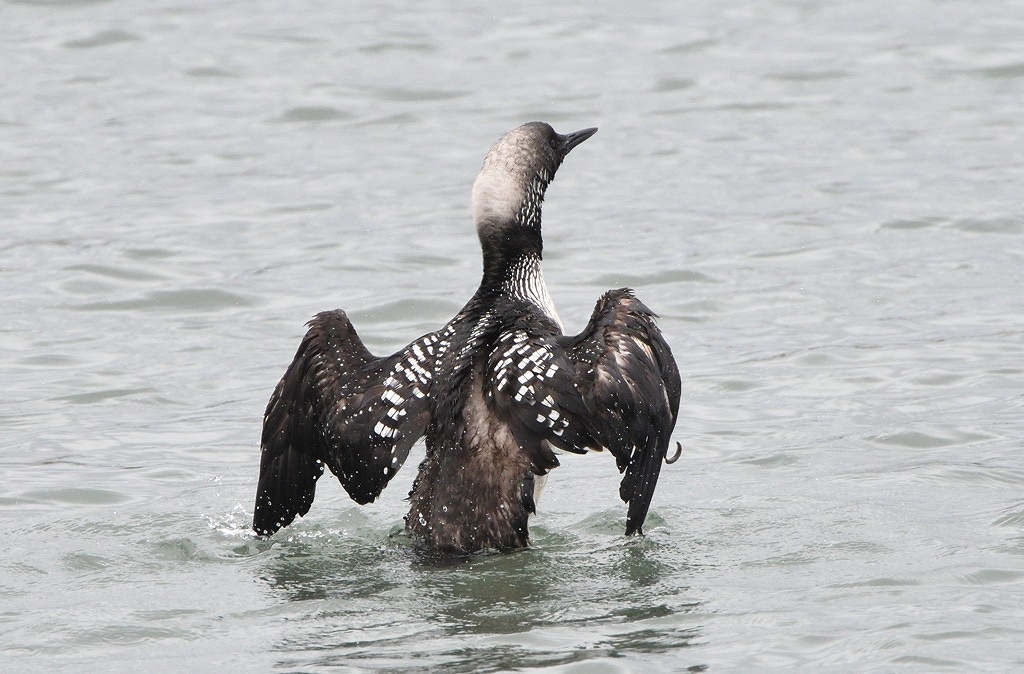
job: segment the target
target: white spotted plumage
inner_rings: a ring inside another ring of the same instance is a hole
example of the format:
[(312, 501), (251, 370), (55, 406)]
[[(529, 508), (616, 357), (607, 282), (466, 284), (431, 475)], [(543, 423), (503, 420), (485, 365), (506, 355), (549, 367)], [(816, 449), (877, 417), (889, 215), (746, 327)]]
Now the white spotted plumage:
[[(521, 329), (504, 333), (499, 339), (496, 350), (500, 355), (494, 370), (495, 390), (509, 394), (516, 403), (529, 405), (532, 409), (540, 405), (536, 413), (536, 423), (542, 423), (558, 435), (562, 433), (567, 422), (558, 411), (556, 403), (550, 394), (537, 401), (537, 388), (556, 374), (558, 369), (554, 362), (551, 349), (548, 345), (528, 343), (529, 335)], [(509, 381), (514, 381), (516, 385), (509, 388)], [(512, 380), (513, 372), (519, 372)]]

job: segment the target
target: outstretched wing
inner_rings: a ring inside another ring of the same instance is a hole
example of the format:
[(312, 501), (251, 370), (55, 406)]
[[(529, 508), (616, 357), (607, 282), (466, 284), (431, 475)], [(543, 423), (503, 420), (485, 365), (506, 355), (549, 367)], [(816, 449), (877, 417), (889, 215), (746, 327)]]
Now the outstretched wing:
[(255, 533), (266, 536), (291, 523), (297, 515), (305, 515), (313, 502), (316, 484), (326, 464), (356, 503), (364, 504), (374, 501), (407, 458), (411, 446), (422, 436), (430, 419), (426, 398), (433, 372), (435, 334), (426, 335), (390, 357), (377, 359), (365, 348), (343, 310), (319, 313), (312, 321), (294, 359), (269, 400), (264, 419), (261, 463), (253, 521)]
[(558, 464), (551, 447), (579, 453), (606, 448), (614, 455), (620, 472), (624, 472), (619, 495), (628, 505), (626, 534), (641, 533), (676, 420), (680, 394), (680, 375), (669, 347), (655, 323), (656, 316), (626, 288), (607, 292), (598, 302), (587, 327), (577, 336), (559, 336), (556, 326), (539, 318), (523, 317), (500, 335), (488, 361), (488, 402), (509, 427), (540, 473)]

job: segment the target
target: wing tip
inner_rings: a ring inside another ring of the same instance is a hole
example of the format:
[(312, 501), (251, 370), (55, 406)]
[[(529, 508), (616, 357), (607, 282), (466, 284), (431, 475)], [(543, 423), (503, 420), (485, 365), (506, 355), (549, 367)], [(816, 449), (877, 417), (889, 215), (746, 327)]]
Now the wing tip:
[(660, 476), (662, 463), (666, 458), (666, 447), (653, 439), (647, 449), (633, 454), (620, 484), (620, 498), (628, 504), (627, 515), (626, 535), (643, 535), (642, 527), (648, 514)]
[(648, 512), (650, 504), (649, 497), (645, 503), (638, 499), (629, 503), (629, 507), (627, 513), (625, 533), (626, 536), (643, 535), (644, 533), (642, 528), (645, 522)]
[(634, 521), (627, 515), (625, 534), (625, 536), (643, 536), (644, 534), (642, 527), (643, 519), (638, 523)]
[(260, 537), (268, 537), (292, 523), (297, 516), (305, 515), (309, 510), (315, 498), (316, 484), (325, 469), (322, 461), (287, 445), (283, 451), (274, 452), (264, 445), (253, 513), (252, 529)]
[(308, 513), (314, 499), (315, 483), (309, 491), (301, 491), (287, 494), (276, 501), (263, 489), (259, 491), (254, 509), (251, 529), (260, 539), (267, 539), (281, 529), (290, 525), (297, 519)]

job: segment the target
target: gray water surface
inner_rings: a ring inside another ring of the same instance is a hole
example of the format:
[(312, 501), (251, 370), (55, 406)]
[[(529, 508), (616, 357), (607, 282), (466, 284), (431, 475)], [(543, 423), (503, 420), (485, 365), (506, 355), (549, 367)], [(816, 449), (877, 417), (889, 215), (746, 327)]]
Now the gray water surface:
[[(0, 4), (0, 378), (0, 668), (4, 671), (632, 671), (1010, 671), (1024, 666), (1024, 71), (1024, 6), (1019, 2), (697, 2), (630, 9), (621, 3), (529, 3), (505, 14), (493, 4), (381, 3), (9, 0)], [(601, 128), (564, 163), (545, 206), (545, 273), (567, 330), (582, 329), (601, 291), (628, 284), (657, 312), (685, 376), (677, 439), (684, 457), (664, 471), (643, 539), (627, 539), (610, 456), (570, 457), (549, 479), (528, 551), (446, 563), (417, 557), (401, 530), (419, 448), (377, 504), (358, 508), (328, 476), (309, 515), (267, 542), (249, 535), (262, 412), (312, 313), (343, 306), (373, 352), (387, 353), (450, 319), (476, 287), (481, 262), (469, 214), (469, 186), (491, 141), (532, 118), (561, 129)]]

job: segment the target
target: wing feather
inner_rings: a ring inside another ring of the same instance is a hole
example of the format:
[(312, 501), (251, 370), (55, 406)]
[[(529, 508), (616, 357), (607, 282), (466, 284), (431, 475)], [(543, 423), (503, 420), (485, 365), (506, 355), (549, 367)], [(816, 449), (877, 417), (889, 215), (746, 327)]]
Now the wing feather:
[(532, 313), (522, 317), (499, 335), (489, 359), (487, 400), (498, 415), (508, 424), (521, 447), (531, 457), (538, 475), (559, 464), (550, 447), (579, 453), (606, 448), (614, 455), (619, 471), (624, 473), (619, 496), (628, 504), (626, 534), (641, 533), (678, 413), (681, 380), (671, 350), (657, 326), (656, 315), (627, 289), (611, 290), (600, 299), (587, 326), (578, 336), (561, 336), (553, 323)]
[(313, 502), (316, 484), (326, 464), (356, 503), (364, 504), (374, 501), (403, 464), (413, 443), (422, 436), (430, 420), (426, 399), (434, 366), (430, 346), (437, 336), (428, 334), (389, 358), (376, 358), (365, 348), (344, 312), (337, 311), (319, 313), (313, 320), (293, 360), (268, 403), (263, 428), (261, 466), (252, 528), (260, 535), (269, 535), (292, 522), (297, 515), (305, 515)]

